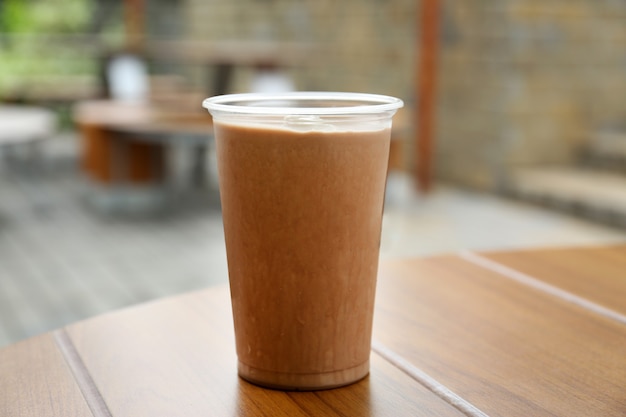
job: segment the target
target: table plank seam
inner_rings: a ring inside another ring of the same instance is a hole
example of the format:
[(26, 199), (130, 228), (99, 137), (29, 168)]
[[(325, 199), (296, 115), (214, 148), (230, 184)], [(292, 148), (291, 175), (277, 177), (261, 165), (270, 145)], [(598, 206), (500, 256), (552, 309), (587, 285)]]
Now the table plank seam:
[(587, 299), (547, 283), (529, 275), (497, 262), (471, 251), (462, 251), (459, 255), (460, 258), (468, 262), (496, 273), (501, 276), (537, 290), (548, 294), (587, 310), (624, 324), (626, 324), (626, 316)]
[(379, 342), (373, 340), (372, 345), (372, 350), (400, 370), (447, 403), (469, 417), (490, 417), (471, 403), (463, 398), (405, 359), (403, 357)]
[(54, 340), (69, 368), (84, 398), (94, 417), (113, 417), (105, 401), (92, 378), (77, 350), (65, 329), (60, 329), (53, 332)]

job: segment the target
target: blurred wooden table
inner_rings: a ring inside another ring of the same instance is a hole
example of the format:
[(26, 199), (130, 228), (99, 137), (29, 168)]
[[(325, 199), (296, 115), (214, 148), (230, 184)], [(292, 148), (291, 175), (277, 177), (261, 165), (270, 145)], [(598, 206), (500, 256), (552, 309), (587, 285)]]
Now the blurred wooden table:
[(381, 264), (370, 377), (348, 387), (320, 392), (284, 392), (262, 389), (237, 378), (228, 288), (224, 286), (154, 302), (96, 317), (0, 350), (0, 415), (5, 416), (302, 416), (309, 415), (348, 416), (626, 416), (626, 245), (608, 247), (508, 252), (387, 261)]
[(212, 134), (212, 118), (201, 106), (201, 100), (192, 101), (181, 99), (180, 103), (173, 102), (166, 105), (153, 102), (130, 102), (107, 100), (79, 102), (74, 108), (73, 117), (82, 134), (82, 166), (85, 172), (92, 180), (100, 183), (117, 185), (126, 183), (137, 184), (148, 184), (161, 183), (166, 176), (165, 157), (166, 148), (171, 146), (190, 145), (198, 155), (195, 161), (203, 166), (196, 167), (196, 171), (204, 171), (204, 153)]

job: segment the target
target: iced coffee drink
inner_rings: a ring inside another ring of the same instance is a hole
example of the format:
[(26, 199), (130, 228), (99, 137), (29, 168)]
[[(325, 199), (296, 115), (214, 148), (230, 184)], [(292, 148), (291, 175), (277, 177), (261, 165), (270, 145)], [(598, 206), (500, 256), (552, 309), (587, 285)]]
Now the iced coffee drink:
[[(384, 194), (389, 150), (391, 117), (402, 102), (392, 98), (359, 94), (295, 93), (270, 100), (258, 95), (225, 96), (212, 99), (230, 100), (240, 113), (211, 108), (211, 99), (205, 104), (213, 114), (231, 293), (240, 376), (254, 383), (272, 388), (308, 390), (338, 387), (362, 379), (369, 371), (370, 344)], [(322, 113), (328, 107), (334, 109), (331, 115)], [(259, 113), (248, 114), (253, 109)]]

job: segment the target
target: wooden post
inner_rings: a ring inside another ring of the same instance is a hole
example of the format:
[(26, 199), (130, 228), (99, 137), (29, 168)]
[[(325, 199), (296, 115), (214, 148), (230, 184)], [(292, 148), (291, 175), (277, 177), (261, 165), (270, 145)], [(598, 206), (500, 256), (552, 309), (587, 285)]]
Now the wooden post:
[(126, 46), (132, 49), (140, 47), (143, 41), (145, 29), (145, 0), (124, 0), (124, 20), (126, 36)]
[(417, 60), (417, 68), (415, 85), (416, 89), (415, 94), (417, 99), (416, 116), (416, 178), (419, 189), (424, 192), (429, 192), (432, 182), (434, 143), (434, 131), (436, 119), (435, 105), (436, 87), (437, 57), (439, 36), (440, 6), (440, 0), (421, 0), (421, 15), (418, 24), (420, 28), (420, 48)]

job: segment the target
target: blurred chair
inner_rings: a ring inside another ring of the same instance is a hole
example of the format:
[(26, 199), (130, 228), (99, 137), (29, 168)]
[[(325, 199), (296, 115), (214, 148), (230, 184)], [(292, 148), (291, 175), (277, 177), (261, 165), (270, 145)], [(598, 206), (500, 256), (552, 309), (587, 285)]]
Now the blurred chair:
[[(0, 105), (0, 155), (9, 169), (3, 173), (9, 175), (13, 173), (25, 174), (32, 179), (41, 179), (46, 175), (44, 155), (41, 146), (44, 140), (51, 138), (57, 130), (57, 118), (54, 112), (45, 108), (30, 106), (6, 106)], [(44, 209), (48, 198), (45, 191), (40, 187), (36, 187), (36, 182), (32, 181), (22, 182), (24, 192), (29, 194), (29, 200), (33, 202), (36, 210)]]
[(295, 84), (291, 77), (283, 70), (276, 65), (268, 64), (263, 64), (256, 67), (250, 83), (250, 91), (257, 93), (280, 93), (294, 91), (295, 89)]
[(57, 124), (56, 116), (54, 112), (46, 108), (29, 106), (8, 106), (0, 105), (0, 148), (2, 148), (2, 154), (8, 157), (26, 148), (30, 148), (33, 163), (42, 164), (40, 159), (41, 153), (38, 146), (42, 141), (52, 136), (56, 130)]
[(112, 53), (104, 57), (101, 70), (102, 76), (103, 91), (105, 97), (115, 100), (128, 101), (143, 101), (148, 98), (150, 91), (150, 80), (147, 62), (140, 54), (124, 51)]

